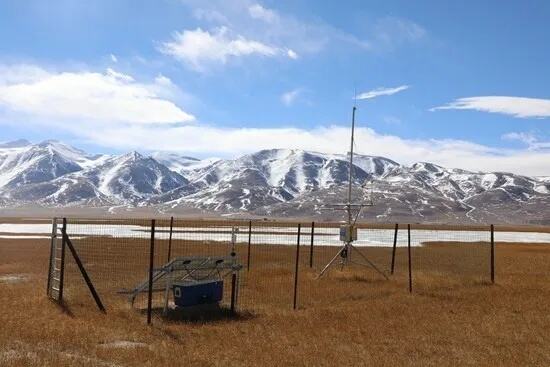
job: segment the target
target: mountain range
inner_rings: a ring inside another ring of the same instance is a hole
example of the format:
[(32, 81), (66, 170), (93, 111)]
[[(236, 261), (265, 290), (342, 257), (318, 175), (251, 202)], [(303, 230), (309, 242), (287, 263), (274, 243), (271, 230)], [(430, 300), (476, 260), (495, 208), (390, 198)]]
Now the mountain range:
[[(145, 155), (133, 151), (123, 155), (90, 154), (55, 140), (47, 140), (34, 145), (24, 139), (0, 144), (0, 206), (4, 208), (34, 207), (63, 209), (72, 208), (94, 208), (116, 213), (117, 208), (128, 210), (147, 208), (160, 213), (183, 213), (194, 210), (215, 215), (267, 216), (274, 217), (308, 217), (322, 219), (342, 218), (342, 212), (328, 209), (326, 205), (344, 202), (349, 176), (349, 163), (346, 155), (328, 154), (300, 150), (278, 149), (265, 150), (231, 159), (198, 159), (173, 153), (157, 152)], [(550, 177), (531, 177), (502, 172), (474, 172), (453, 168), (446, 168), (427, 162), (421, 162), (406, 166), (384, 157), (355, 155), (353, 169), (353, 198), (357, 202), (366, 200), (373, 203), (363, 214), (363, 219), (385, 222), (401, 221), (416, 222), (550, 224)]]

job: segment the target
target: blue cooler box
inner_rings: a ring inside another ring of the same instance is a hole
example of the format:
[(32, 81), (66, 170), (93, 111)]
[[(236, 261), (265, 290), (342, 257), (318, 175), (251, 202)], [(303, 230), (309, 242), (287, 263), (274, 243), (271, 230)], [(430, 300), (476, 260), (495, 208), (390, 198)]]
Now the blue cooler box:
[(173, 292), (175, 305), (179, 307), (185, 307), (198, 305), (219, 303), (223, 297), (223, 280), (203, 280), (201, 281), (178, 282), (173, 284)]

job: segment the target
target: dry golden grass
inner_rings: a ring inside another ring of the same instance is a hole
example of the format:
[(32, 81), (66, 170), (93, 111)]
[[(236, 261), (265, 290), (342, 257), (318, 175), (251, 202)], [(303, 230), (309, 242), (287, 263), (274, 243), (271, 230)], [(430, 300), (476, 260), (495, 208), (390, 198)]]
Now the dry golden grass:
[[(90, 296), (80, 297), (83, 282), (70, 274), (67, 288), (68, 312), (45, 297), (46, 272), (49, 249), (47, 240), (0, 240), (0, 275), (23, 274), (27, 280), (16, 283), (0, 282), (0, 366), (170, 366), (177, 365), (206, 366), (260, 365), (265, 366), (309, 366), (358, 365), (392, 366), (407, 365), (438, 366), (474, 365), (479, 366), (550, 366), (550, 246), (518, 244), (497, 245), (497, 285), (489, 285), (487, 246), (482, 244), (456, 246), (439, 244), (413, 249), (415, 290), (411, 296), (407, 291), (406, 249), (398, 249), (396, 274), (387, 282), (371, 271), (354, 268), (341, 272), (335, 269), (326, 279), (314, 280), (315, 272), (307, 269), (307, 246), (301, 253), (299, 309), (292, 311), (292, 293), (294, 248), (281, 248), (274, 252), (253, 248), (251, 273), (245, 275), (242, 297), (243, 308), (254, 306), (254, 311), (236, 319), (222, 319), (202, 322), (164, 321), (156, 316), (152, 326), (146, 326), (144, 314), (130, 308), (125, 301), (107, 291), (115, 286), (102, 277), (96, 280), (108, 309), (108, 315), (99, 314)], [(389, 264), (389, 249), (365, 249), (369, 256), (386, 271)], [(334, 248), (319, 248), (315, 254), (315, 264), (320, 265), (332, 255)], [(113, 267), (109, 264), (93, 264), (89, 260), (91, 277)], [(137, 342), (142, 344), (122, 348), (119, 342)], [(126, 282), (132, 284), (142, 275), (138, 274)], [(159, 240), (159, 249), (166, 245)]]

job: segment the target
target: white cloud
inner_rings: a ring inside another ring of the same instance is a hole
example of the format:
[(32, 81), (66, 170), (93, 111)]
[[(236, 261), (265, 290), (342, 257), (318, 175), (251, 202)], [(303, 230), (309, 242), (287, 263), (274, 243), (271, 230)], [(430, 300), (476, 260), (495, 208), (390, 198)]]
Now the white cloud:
[(405, 90), (409, 88), (410, 87), (406, 85), (402, 85), (397, 87), (391, 88), (380, 87), (370, 91), (361, 93), (357, 96), (357, 99), (361, 100), (366, 99), (372, 99), (377, 97), (382, 96), (392, 95)]
[(286, 92), (281, 95), (281, 101), (284, 105), (289, 106), (290, 106), (294, 103), (301, 93), (302, 92), (301, 88), (297, 88)]
[[(196, 19), (205, 24), (201, 24), (201, 28), (174, 33), (174, 39), (165, 43), (159, 48), (163, 53), (171, 55), (183, 61), (195, 70), (206, 71), (210, 65), (205, 62), (216, 60), (223, 65), (230, 55), (237, 56), (228, 51), (213, 52), (219, 48), (209, 47), (205, 49), (196, 43), (222, 46), (220, 50), (227, 50), (227, 45), (236, 37), (269, 47), (278, 55), (285, 55), (293, 59), (319, 53), (326, 50), (341, 53), (353, 49), (373, 51), (383, 51), (392, 50), (401, 44), (415, 42), (426, 35), (426, 30), (419, 25), (409, 20), (395, 17), (385, 17), (377, 19), (362, 18), (364, 26), (360, 32), (353, 34), (336, 27), (313, 14), (308, 14), (307, 19), (273, 9), (253, 0), (180, 0), (189, 7)], [(232, 37), (215, 42), (210, 39), (218, 36), (216, 30), (221, 29), (231, 30)], [(183, 36), (187, 32), (187, 47), (184, 47)], [(201, 37), (200, 41), (190, 42)], [(258, 54), (266, 55), (262, 52), (254, 52)], [(209, 31), (197, 32), (204, 29)]]
[(182, 0), (191, 10), (198, 20), (209, 22), (214, 26), (224, 25), (247, 38), (270, 45), (282, 50), (290, 49), (296, 55), (314, 54), (326, 49), (328, 45), (346, 47), (352, 46), (367, 49), (370, 45), (367, 41), (335, 27), (311, 15), (308, 20), (302, 19), (290, 14), (284, 13), (250, 0), (212, 0), (207, 2), (200, 0)]
[(112, 78), (114, 80), (119, 80), (123, 82), (129, 82), (127, 83), (133, 82), (135, 81), (133, 77), (129, 75), (117, 72), (111, 68), (107, 68), (106, 73), (107, 76)]
[(289, 48), (300, 55), (305, 55), (318, 53), (329, 48), (333, 49), (347, 50), (351, 47), (372, 51), (390, 51), (403, 44), (416, 42), (425, 38), (427, 31), (420, 25), (407, 19), (396, 17), (384, 17), (372, 19), (365, 16), (361, 19), (364, 25), (363, 29), (353, 34), (334, 26), (311, 13), (306, 18), (283, 12), (268, 7), (259, 2), (252, 0), (180, 0), (189, 7), (198, 20), (210, 22), (216, 26), (223, 25), (227, 26), (246, 37), (283, 49)]
[(249, 6), (248, 9), (249, 14), (252, 18), (257, 19), (264, 21), (268, 23), (272, 23), (279, 20), (278, 13), (273, 10), (266, 8), (261, 5), (256, 3)]
[(231, 31), (226, 27), (222, 26), (209, 31), (205, 31), (200, 28), (193, 30), (185, 30), (182, 32), (174, 32), (172, 41), (165, 42), (158, 48), (162, 53), (172, 56), (190, 66), (195, 70), (200, 71), (206, 70), (207, 66), (213, 63), (217, 63), (226, 64), (229, 58), (256, 55), (267, 57), (271, 57), (283, 55), (293, 58), (295, 53), (291, 54), (280, 49), (258, 41), (248, 39), (240, 35), (233, 35)]
[(518, 141), (526, 145), (527, 145), (528, 149), (532, 151), (550, 149), (550, 141), (541, 141), (534, 133), (528, 132), (509, 132), (511, 133), (504, 134), (501, 138), (505, 140), (513, 140)]
[(516, 140), (524, 143), (529, 145), (534, 143), (538, 140), (537, 139), (534, 134), (530, 133), (522, 132), (512, 132), (502, 135), (502, 139), (509, 140)]
[(155, 79), (155, 83), (157, 83), (159, 85), (165, 86), (169, 86), (173, 85), (172, 81), (167, 77), (161, 74), (159, 74)]
[(550, 117), (550, 100), (546, 99), (529, 98), (521, 97), (499, 96), (480, 96), (474, 97), (460, 98), (446, 105), (432, 108), (431, 111), (456, 109), (459, 110), (474, 110), (493, 113), (498, 113), (520, 118), (546, 118)]
[(295, 60), (299, 58), (299, 56), (296, 52), (291, 49), (288, 49), (287, 52), (288, 57)]
[[(145, 126), (138, 126), (132, 129), (114, 128), (103, 131), (79, 131), (80, 136), (96, 144), (123, 149), (140, 149), (180, 151), (189, 154), (208, 154), (228, 156), (252, 152), (262, 149), (279, 148), (295, 148), (332, 153), (345, 153), (349, 147), (349, 128), (345, 126), (334, 126), (318, 127), (313, 129), (287, 128), (222, 128), (210, 126), (188, 125), (184, 126), (161, 128), (153, 128)], [(430, 139), (426, 140), (406, 139), (397, 136), (380, 134), (369, 128), (360, 127), (356, 131), (356, 144), (359, 153), (384, 156), (405, 164), (411, 164), (418, 161), (428, 161), (448, 167), (455, 167), (473, 170), (492, 171), (507, 171), (530, 175), (550, 175), (550, 152), (540, 151), (499, 149), (462, 140), (440, 139)]]
[(57, 119), (69, 121), (74, 125), (75, 120), (100, 121), (112, 123), (121, 122), (125, 123), (150, 124), (189, 122), (195, 120), (192, 115), (184, 111), (173, 102), (160, 97), (158, 92), (162, 92), (166, 88), (160, 83), (148, 84), (136, 82), (132, 76), (118, 72), (110, 68), (104, 73), (85, 71), (54, 72), (32, 65), (15, 65), (13, 66), (0, 66), (0, 111), (13, 114), (19, 114), (44, 120), (53, 120)]
[(113, 63), (117, 63), (118, 61), (118, 57), (117, 59), (116, 55), (112, 54), (110, 54), (110, 58)]

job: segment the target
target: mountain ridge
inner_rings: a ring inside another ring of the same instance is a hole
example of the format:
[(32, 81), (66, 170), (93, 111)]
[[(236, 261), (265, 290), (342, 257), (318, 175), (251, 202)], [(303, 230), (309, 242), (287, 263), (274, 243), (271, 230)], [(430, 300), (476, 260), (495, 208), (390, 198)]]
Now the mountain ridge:
[[(145, 155), (135, 151), (120, 155), (90, 154), (55, 140), (48, 140), (35, 144), (20, 140), (0, 144), (0, 202), (4, 206), (15, 207), (29, 205), (57, 208), (72, 207), (102, 207), (153, 208), (159, 212), (176, 212), (188, 209), (198, 209), (217, 214), (335, 217), (340, 215), (321, 210), (324, 204), (341, 200), (348, 182), (349, 166), (346, 155), (306, 151), (297, 149), (267, 149), (230, 159), (199, 159), (173, 153), (157, 152)], [(550, 222), (550, 215), (547, 208), (550, 201), (550, 178), (524, 176), (506, 172), (477, 172), (456, 168), (447, 168), (428, 162), (419, 162), (406, 166), (384, 157), (357, 154), (353, 159), (354, 197), (358, 200), (368, 193), (377, 204), (367, 210), (366, 219), (386, 222), (394, 219), (437, 222), (477, 222), (489, 220), (509, 222), (511, 218), (521, 218), (522, 222)], [(370, 191), (361, 188), (367, 182)]]

